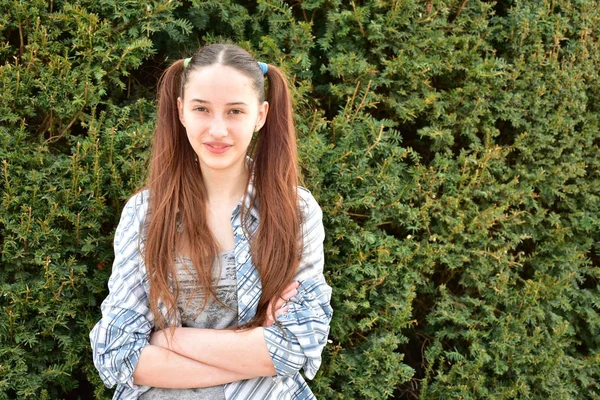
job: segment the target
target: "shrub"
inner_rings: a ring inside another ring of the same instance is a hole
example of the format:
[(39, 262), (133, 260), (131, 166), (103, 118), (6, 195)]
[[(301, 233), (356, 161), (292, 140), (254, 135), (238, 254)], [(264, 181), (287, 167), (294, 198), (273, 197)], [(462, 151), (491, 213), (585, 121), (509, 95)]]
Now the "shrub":
[(99, 303), (106, 293), (106, 281), (112, 258), (111, 242), (116, 218), (125, 200), (142, 179), (148, 141), (152, 130), (153, 102), (134, 95), (142, 87), (131, 72), (156, 51), (148, 35), (166, 25), (178, 25), (172, 18), (173, 5), (130, 3), (122, 5), (93, 2), (66, 3), (33, 1), (13, 2), (3, 1), (1, 5), (2, 65), (0, 69), (2, 84), (0, 108), (0, 144), (2, 203), (0, 210), (0, 226), (2, 249), (2, 266), (0, 273), (0, 398), (61, 398), (89, 390), (88, 379), (99, 388), (99, 381), (91, 363), (88, 333), (98, 317)]
[(238, 42), (262, 60), (280, 66), (293, 81), (302, 170), (305, 183), (319, 200), (325, 214), (327, 278), (334, 288), (334, 320), (321, 371), (311, 386), (320, 399), (501, 399), (524, 398), (581, 399), (600, 398), (599, 309), (599, 130), (600, 12), (593, 1), (374, 1), (307, 0), (302, 2), (213, 0), (200, 2), (2, 2), (0, 119), (2, 207), (0, 213), (2, 256), (0, 310), (0, 398), (67, 398), (108, 397), (91, 365), (87, 333), (98, 317), (112, 258), (111, 241), (122, 203), (143, 180), (154, 115), (154, 87), (158, 74), (169, 62), (205, 43), (229, 39)]

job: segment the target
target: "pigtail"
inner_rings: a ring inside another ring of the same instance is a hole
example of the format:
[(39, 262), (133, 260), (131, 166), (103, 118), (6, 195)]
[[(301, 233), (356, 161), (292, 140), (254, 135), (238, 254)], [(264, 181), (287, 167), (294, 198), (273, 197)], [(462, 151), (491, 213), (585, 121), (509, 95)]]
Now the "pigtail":
[[(180, 95), (182, 76), (184, 72), (184, 60), (177, 60), (162, 75), (158, 85), (158, 96), (157, 119), (147, 187), (150, 193), (149, 213), (147, 219), (147, 233), (144, 253), (146, 266), (150, 280), (149, 305), (155, 317), (156, 325), (160, 328), (165, 327), (175, 316), (177, 292), (177, 281), (169, 283), (169, 276), (173, 273), (177, 234), (177, 213), (182, 206), (181, 202), (184, 175), (195, 172), (193, 152), (189, 145), (185, 130), (179, 119), (177, 99)], [(158, 308), (159, 302), (163, 302), (169, 311), (166, 322)], [(169, 285), (174, 283), (175, 294)]]
[(179, 149), (181, 137), (184, 129), (179, 120), (177, 104), (176, 100), (179, 95), (181, 83), (181, 76), (183, 72), (183, 61), (179, 60), (174, 63), (164, 72), (159, 81), (158, 86), (158, 100), (156, 124), (154, 142), (150, 170), (149, 184), (153, 189), (160, 181), (173, 176), (169, 174), (175, 167), (176, 158), (174, 153)]
[(254, 156), (256, 200), (260, 215), (260, 224), (253, 242), (253, 258), (261, 277), (263, 291), (261, 299), (258, 305), (255, 323), (260, 324), (264, 320), (269, 301), (280, 295), (285, 287), (292, 282), (298, 268), (300, 222), (297, 188), (298, 183), (297, 160), (297, 150), (290, 92), (286, 81), (279, 68), (269, 65), (267, 74), (268, 80), (267, 100), (269, 104), (269, 110), (265, 123), (258, 136)]

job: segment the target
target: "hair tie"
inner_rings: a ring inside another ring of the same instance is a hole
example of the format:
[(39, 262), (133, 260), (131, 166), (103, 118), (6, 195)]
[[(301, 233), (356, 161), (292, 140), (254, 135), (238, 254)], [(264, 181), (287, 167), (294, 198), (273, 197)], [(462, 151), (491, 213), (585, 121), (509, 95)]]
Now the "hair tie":
[(192, 57), (191, 57), (184, 59), (183, 65), (185, 69), (186, 68), (187, 68), (189, 64), (192, 59)]
[(267, 74), (268, 70), (268, 64), (262, 62), (258, 62), (258, 64), (262, 71), (263, 75)]

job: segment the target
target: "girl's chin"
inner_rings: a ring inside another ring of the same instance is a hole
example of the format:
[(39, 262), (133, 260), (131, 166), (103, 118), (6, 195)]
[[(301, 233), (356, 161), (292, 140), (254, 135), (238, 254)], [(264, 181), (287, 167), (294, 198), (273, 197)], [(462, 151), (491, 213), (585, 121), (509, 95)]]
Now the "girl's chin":
[(218, 171), (235, 170), (239, 169), (244, 164), (245, 156), (235, 160), (229, 157), (217, 157), (211, 156), (204, 158), (205, 157), (199, 158), (201, 168), (206, 168), (212, 170)]

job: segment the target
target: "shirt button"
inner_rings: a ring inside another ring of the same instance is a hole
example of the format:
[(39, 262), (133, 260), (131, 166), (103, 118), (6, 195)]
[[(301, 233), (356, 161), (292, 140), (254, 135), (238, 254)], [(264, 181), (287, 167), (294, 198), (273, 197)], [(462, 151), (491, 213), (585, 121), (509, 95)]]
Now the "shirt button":
[(252, 299), (252, 296), (248, 294), (247, 294), (243, 296), (242, 297), (242, 302), (246, 305), (250, 303)]

